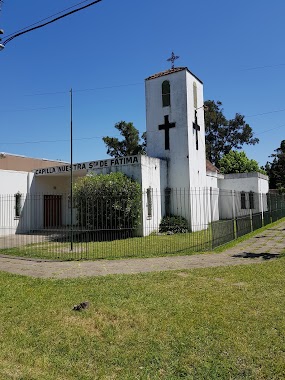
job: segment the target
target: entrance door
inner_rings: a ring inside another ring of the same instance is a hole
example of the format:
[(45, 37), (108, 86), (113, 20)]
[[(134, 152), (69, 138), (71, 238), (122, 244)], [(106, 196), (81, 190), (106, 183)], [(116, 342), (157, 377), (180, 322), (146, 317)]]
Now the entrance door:
[(60, 227), (62, 224), (62, 196), (60, 195), (44, 195), (44, 227), (48, 228), (51, 227)]

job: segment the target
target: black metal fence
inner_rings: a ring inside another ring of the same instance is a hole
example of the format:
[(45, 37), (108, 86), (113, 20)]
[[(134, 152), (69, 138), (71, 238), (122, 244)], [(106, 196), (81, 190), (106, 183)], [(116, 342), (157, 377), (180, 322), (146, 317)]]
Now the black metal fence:
[(285, 217), (285, 200), (284, 195), (248, 193), (208, 188), (202, 189), (167, 189), (163, 192), (148, 188), (142, 192), (141, 197), (135, 204), (126, 198), (85, 199), (75, 203), (72, 222), (71, 219), (70, 198), (68, 194), (24, 194), (0, 195), (0, 254), (60, 260), (158, 256), (168, 254), (185, 254), (190, 252), (207, 251), (224, 244), (268, 224)]

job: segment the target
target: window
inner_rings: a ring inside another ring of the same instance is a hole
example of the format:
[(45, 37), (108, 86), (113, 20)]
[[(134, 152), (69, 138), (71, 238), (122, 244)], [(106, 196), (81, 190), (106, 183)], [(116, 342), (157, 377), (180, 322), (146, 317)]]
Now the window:
[(69, 193), (68, 198), (68, 209), (72, 208), (71, 207), (71, 196)]
[(19, 218), (21, 213), (21, 202), (22, 194), (18, 192), (14, 195), (15, 199), (15, 218)]
[(250, 209), (254, 209), (254, 194), (251, 190), (251, 192), (249, 192), (249, 207)]
[(171, 188), (165, 188), (165, 216), (169, 216), (171, 215), (170, 210), (171, 212)]
[(163, 107), (170, 106), (170, 82), (166, 80), (162, 84), (162, 101)]
[(245, 192), (241, 192), (241, 209), (246, 209), (246, 196)]
[(193, 82), (193, 100), (194, 108), (197, 109), (197, 86), (196, 82)]
[(147, 217), (150, 218), (152, 217), (152, 189), (150, 186), (147, 190)]

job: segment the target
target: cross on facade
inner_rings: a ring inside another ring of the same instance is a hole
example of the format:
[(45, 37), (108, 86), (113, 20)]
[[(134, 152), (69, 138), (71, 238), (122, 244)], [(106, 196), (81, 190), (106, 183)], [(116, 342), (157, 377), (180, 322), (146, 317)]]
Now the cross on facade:
[(160, 125), (159, 126), (159, 130), (165, 130), (165, 150), (169, 150), (170, 149), (169, 136), (169, 129), (175, 127), (175, 123), (169, 123), (169, 116), (167, 115), (165, 116), (164, 117), (164, 124)]
[(176, 61), (179, 57), (180, 56), (175, 56), (174, 52), (172, 52), (171, 56), (168, 60), (167, 58), (167, 61), (172, 63), (172, 67), (170, 68), (174, 69), (174, 65), (175, 59)]
[(198, 143), (198, 131), (200, 131), (200, 126), (198, 125), (197, 116), (197, 110), (195, 110), (195, 121), (193, 123), (193, 127), (196, 132), (196, 150), (200, 149), (199, 148)]

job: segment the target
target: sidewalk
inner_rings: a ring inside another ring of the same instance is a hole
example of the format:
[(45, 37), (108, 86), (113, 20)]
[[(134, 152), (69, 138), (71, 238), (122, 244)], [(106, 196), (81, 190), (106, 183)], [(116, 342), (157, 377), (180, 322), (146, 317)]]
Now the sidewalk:
[(22, 259), (4, 256), (0, 256), (0, 271), (4, 271), (16, 274), (42, 278), (68, 278), (90, 276), (103, 276), (111, 274), (133, 274), (147, 272), (174, 270), (211, 267), (259, 263), (276, 258), (279, 254), (285, 250), (285, 222), (282, 222), (222, 253), (212, 253), (200, 254), (189, 256), (180, 256), (138, 259), (109, 260), (60, 262)]

